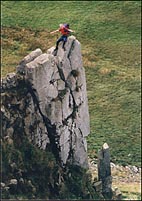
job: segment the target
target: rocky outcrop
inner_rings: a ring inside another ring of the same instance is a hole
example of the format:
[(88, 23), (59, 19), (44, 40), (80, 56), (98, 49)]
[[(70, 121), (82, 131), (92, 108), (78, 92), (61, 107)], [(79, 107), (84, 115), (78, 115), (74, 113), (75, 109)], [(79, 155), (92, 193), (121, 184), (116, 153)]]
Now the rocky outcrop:
[(68, 163), (78, 165), (85, 168), (88, 168), (87, 155), (87, 148), (86, 137), (90, 131), (88, 107), (86, 87), (85, 71), (82, 64), (81, 49), (79, 41), (75, 37), (70, 36), (66, 44), (66, 52), (60, 46), (56, 56), (54, 56), (54, 47), (46, 51), (48, 53), (42, 53), (41, 49), (37, 49), (25, 57), (19, 64), (17, 68), (17, 73), (8, 74), (6, 78), (3, 78), (1, 87), (2, 91), (2, 119), (3, 135), (13, 137), (17, 133), (21, 134), (22, 133), (26, 134), (31, 142), (35, 144), (42, 149), (50, 148), (59, 162), (63, 165)]

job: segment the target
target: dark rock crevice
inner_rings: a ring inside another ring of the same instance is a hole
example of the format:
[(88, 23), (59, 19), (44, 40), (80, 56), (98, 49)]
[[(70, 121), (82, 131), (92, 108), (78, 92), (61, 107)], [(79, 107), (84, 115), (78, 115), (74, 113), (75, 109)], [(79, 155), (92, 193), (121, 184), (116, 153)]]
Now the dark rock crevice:
[(67, 57), (70, 63), (71, 68), (72, 66), (72, 62), (70, 57), (75, 45), (75, 40), (73, 40), (69, 51)]
[(73, 102), (73, 112), (63, 121), (66, 121), (70, 118), (74, 119), (76, 111), (77, 111), (78, 107), (76, 104), (75, 99), (73, 95), (72, 89), (71, 88), (68, 83), (68, 82), (65, 78), (62, 68), (62, 64), (60, 62), (58, 65), (57, 63), (58, 72), (59, 70), (60, 77), (64, 82), (65, 83), (65, 87), (69, 89)]
[(29, 92), (31, 95), (33, 99), (34, 104), (37, 108), (42, 118), (47, 130), (49, 139), (50, 140), (50, 144), (51, 150), (55, 157), (58, 163), (61, 164), (61, 160), (59, 155), (60, 151), (60, 148), (58, 142), (58, 137), (56, 131), (56, 126), (52, 124), (51, 123), (50, 119), (42, 113), (41, 109), (40, 108), (39, 101), (37, 97), (35, 92), (37, 92), (32, 88), (30, 83), (27, 83), (27, 85)]

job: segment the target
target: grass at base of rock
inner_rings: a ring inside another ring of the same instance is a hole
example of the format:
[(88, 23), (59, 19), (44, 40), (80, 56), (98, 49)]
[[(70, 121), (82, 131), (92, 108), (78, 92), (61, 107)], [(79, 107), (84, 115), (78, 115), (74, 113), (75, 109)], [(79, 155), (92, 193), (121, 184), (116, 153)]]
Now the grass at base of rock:
[(141, 200), (141, 185), (138, 183), (132, 182), (134, 183), (126, 183), (120, 182), (118, 183), (113, 183), (113, 187), (112, 185), (113, 188), (116, 187), (122, 192), (122, 199), (125, 200)]
[(90, 120), (91, 132), (87, 139), (88, 141), (88, 148), (89, 156), (92, 157), (97, 156), (97, 152), (105, 141), (110, 147), (111, 157), (112, 161), (124, 165), (131, 164), (135, 164), (136, 166), (140, 166), (141, 157), (140, 136), (140, 110), (141, 104), (140, 99), (140, 82), (139, 71), (133, 69), (129, 70), (125, 67), (115, 65), (110, 61), (105, 60), (97, 63), (95, 67), (86, 67), (87, 87), (89, 106)]

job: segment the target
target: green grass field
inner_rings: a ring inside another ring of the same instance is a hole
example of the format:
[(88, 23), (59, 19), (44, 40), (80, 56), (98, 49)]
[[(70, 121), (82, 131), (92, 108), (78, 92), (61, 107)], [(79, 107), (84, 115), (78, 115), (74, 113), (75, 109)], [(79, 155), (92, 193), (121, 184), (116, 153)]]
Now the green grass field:
[(104, 142), (108, 143), (110, 147), (112, 161), (124, 165), (128, 164), (140, 166), (141, 155), (140, 144), (140, 87), (140, 61), (140, 54), (141, 6), (141, 1), (2, 1), (2, 76), (4, 76), (9, 72), (15, 71), (16, 67), (20, 60), (30, 52), (38, 47), (45, 51), (55, 44), (56, 40), (59, 35), (50, 35), (49, 32), (58, 28), (58, 24), (68, 22), (71, 28), (76, 31), (74, 34), (81, 43), (82, 49), (83, 63), (86, 71), (87, 87), (89, 103), (90, 119), (91, 132), (88, 138), (88, 152), (90, 157), (96, 157), (98, 151)]

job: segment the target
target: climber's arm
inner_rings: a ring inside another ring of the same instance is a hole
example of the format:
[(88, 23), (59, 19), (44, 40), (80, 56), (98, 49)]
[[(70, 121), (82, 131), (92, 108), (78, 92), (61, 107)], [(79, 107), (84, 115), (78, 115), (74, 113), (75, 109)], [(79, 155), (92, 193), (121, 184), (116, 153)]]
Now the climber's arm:
[(57, 30), (50, 32), (50, 34), (53, 34), (59, 31), (60, 30)]
[(70, 32), (76, 32), (74, 30), (68, 29)]

